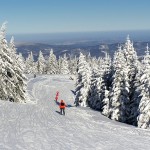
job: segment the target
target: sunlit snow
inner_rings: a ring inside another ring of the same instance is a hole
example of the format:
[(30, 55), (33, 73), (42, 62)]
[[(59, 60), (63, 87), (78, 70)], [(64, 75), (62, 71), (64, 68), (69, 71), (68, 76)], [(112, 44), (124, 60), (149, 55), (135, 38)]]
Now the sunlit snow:
[[(55, 75), (51, 76), (46, 75), (42, 75), (35, 78), (31, 76), (29, 77), (28, 86), (28, 91), (31, 101), (26, 104), (13, 103), (2, 101), (0, 101), (0, 150), (67, 150), (150, 150), (150, 132), (147, 128), (146, 130), (138, 128), (121, 123), (110, 120), (104, 116), (100, 114), (100, 112), (92, 110), (89, 108), (74, 107), (74, 91), (75, 89), (73, 80), (70, 80), (68, 76)], [(57, 104), (54, 100), (57, 91), (59, 91), (59, 102), (62, 98), (66, 102), (68, 106), (66, 109), (66, 116), (59, 115), (59, 108)]]

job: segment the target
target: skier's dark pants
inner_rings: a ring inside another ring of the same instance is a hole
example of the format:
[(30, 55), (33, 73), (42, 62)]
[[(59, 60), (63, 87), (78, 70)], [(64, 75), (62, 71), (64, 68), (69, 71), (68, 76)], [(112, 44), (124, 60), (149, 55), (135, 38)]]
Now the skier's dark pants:
[(60, 108), (60, 113), (61, 115), (65, 115), (65, 108)]

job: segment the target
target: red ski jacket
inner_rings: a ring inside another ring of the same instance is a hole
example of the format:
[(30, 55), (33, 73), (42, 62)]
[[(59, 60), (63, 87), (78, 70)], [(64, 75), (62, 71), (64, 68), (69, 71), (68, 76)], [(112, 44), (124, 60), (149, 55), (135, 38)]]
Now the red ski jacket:
[(64, 109), (66, 106), (65, 102), (62, 100), (61, 101), (59, 105), (60, 109)]
[(56, 95), (55, 100), (58, 100), (58, 96), (57, 97)]

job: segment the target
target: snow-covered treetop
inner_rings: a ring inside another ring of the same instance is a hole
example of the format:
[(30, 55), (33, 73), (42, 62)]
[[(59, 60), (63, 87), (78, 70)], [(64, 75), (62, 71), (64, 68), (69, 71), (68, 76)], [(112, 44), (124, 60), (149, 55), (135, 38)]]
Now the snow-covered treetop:
[(106, 60), (108, 57), (108, 53), (106, 51), (102, 51), (105, 55)]
[(117, 46), (118, 50), (118, 51), (122, 51), (122, 46), (118, 44), (118, 48)]
[(53, 55), (53, 49), (50, 49), (50, 55)]
[(133, 46), (133, 41), (132, 43), (129, 37), (129, 36), (128, 34), (125, 44), (124, 43), (123, 48), (124, 54), (128, 63), (128, 64), (132, 66), (133, 64), (133, 66), (137, 65), (138, 61), (137, 62), (138, 59), (137, 54)]
[(12, 35), (10, 42), (10, 44), (14, 44), (14, 37)]
[(132, 43), (129, 37), (129, 34), (126, 39), (125, 46), (124, 44), (124, 49), (125, 49), (129, 52), (130, 51), (134, 51), (133, 42)]
[(148, 55), (149, 55), (149, 47), (147, 42), (147, 44), (145, 54)]
[(150, 59), (149, 48), (148, 44), (147, 44), (144, 58), (142, 62), (143, 63), (145, 67), (144, 66), (145, 71), (149, 72), (150, 68)]
[(128, 34), (126, 40), (129, 44), (130, 42), (130, 38)]
[(6, 30), (6, 26), (7, 22), (6, 20), (2, 25), (0, 29), (1, 34), (0, 35), (1, 37), (0, 38), (5, 37)]

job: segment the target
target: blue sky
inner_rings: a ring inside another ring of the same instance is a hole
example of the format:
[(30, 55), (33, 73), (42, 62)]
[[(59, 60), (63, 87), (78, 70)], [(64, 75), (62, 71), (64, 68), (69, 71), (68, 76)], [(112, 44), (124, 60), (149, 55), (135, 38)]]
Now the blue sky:
[(126, 30), (145, 30), (150, 29), (150, 21), (149, 17), (150, 13), (150, 0), (0, 0), (0, 24), (6, 20), (8, 21), (8, 33), (40, 33), (63, 32), (75, 32), (96, 31), (103, 31)]

